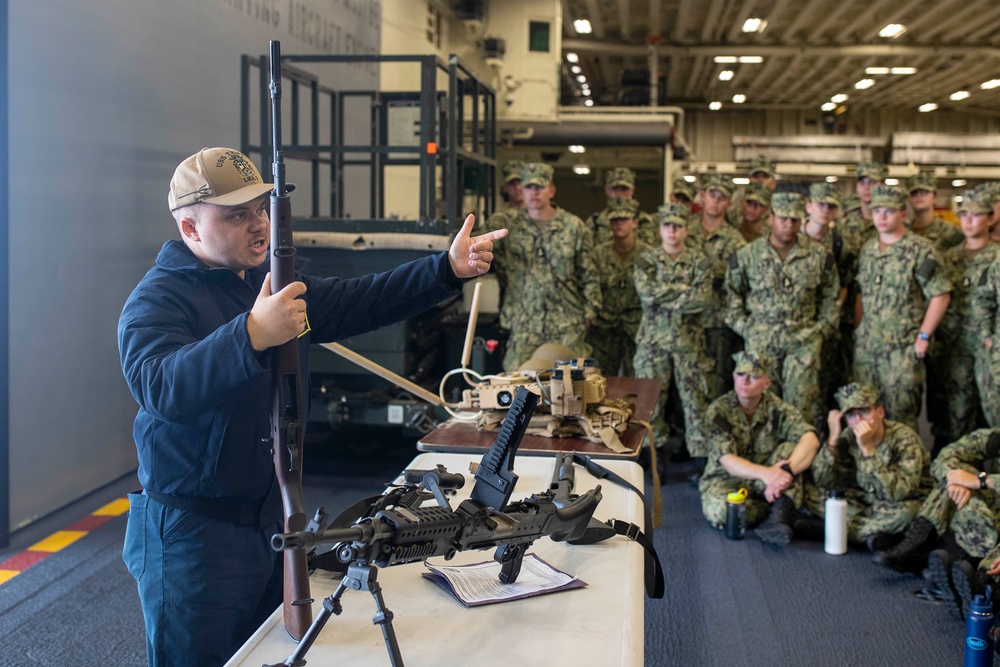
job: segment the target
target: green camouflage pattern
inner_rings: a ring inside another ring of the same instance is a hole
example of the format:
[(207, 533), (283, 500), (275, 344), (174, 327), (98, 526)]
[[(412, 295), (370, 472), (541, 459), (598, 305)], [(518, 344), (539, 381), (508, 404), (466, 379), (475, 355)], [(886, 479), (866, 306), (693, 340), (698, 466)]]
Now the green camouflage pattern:
[(815, 202), (824, 203), (841, 207), (842, 203), (839, 189), (834, 183), (820, 182), (810, 184), (809, 193), (809, 199)]
[[(593, 214), (588, 221), (596, 246), (613, 240), (609, 217), (610, 209), (606, 207), (599, 212)], [(660, 239), (656, 223), (649, 214), (638, 211), (635, 217), (637, 224), (635, 233), (637, 240), (649, 245), (660, 245)], [(636, 202), (637, 208), (640, 203)]]
[(761, 155), (753, 158), (750, 162), (747, 174), (751, 177), (758, 173), (766, 173), (769, 177), (775, 173), (775, 163), (771, 161), (765, 156)]
[(996, 198), (996, 194), (991, 189), (986, 188), (979, 190), (977, 189), (967, 190), (962, 193), (962, 200), (959, 205), (959, 212), (988, 213), (992, 213)]
[(700, 185), (700, 190), (707, 192), (714, 190), (718, 190), (727, 198), (731, 198), (734, 191), (734, 185), (731, 177), (720, 174), (706, 174), (701, 176)]
[(628, 168), (622, 167), (616, 167), (605, 172), (605, 185), (611, 187), (620, 186), (635, 187), (636, 175), (634, 171)]
[(608, 198), (606, 208), (608, 220), (620, 219), (618, 218), (635, 219), (639, 211), (639, 204), (636, 200), (616, 198)]
[(521, 176), (521, 172), (525, 164), (523, 161), (517, 160), (509, 160), (504, 162), (501, 169), (502, 173), (503, 183), (508, 183), (514, 180), (520, 180)]
[(744, 341), (746, 350), (771, 357), (775, 365), (772, 375), (772, 390), (801, 411), (803, 415), (820, 423), (824, 413), (820, 381), (822, 342), (836, 330), (840, 317), (839, 303), (840, 285), (834, 258), (818, 244), (798, 242), (783, 260), (768, 239), (759, 239), (739, 249), (730, 261), (726, 280), (727, 302), (725, 321)]
[(857, 193), (852, 193), (842, 199), (841, 206), (842, 212), (845, 216), (849, 213), (860, 209), (862, 205), (860, 197)]
[(697, 189), (682, 177), (677, 177), (672, 182), (671, 192), (678, 194), (681, 194), (687, 197), (690, 201), (694, 201), (697, 195)]
[(612, 241), (600, 245), (595, 249), (594, 258), (601, 291), (601, 306), (597, 311), (596, 319), (587, 334), (587, 340), (593, 349), (592, 355), (597, 359), (605, 375), (618, 375), (621, 368), (623, 376), (634, 376), (633, 361), (635, 353), (635, 341), (642, 315), (642, 308), (634, 283), (634, 267), (639, 255), (652, 249), (649, 245), (637, 241), (630, 252), (622, 256), (615, 248)]
[(500, 316), (500, 326), (510, 331), (503, 364), (506, 370), (516, 370), (542, 343), (553, 342), (564, 344), (580, 356), (589, 356), (591, 347), (584, 341), (588, 322), (593, 322), (601, 305), (601, 290), (594, 258), (594, 249), (591, 232), (580, 219), (561, 208), (556, 208), (555, 216), (541, 227), (522, 209), (508, 220), (509, 235), (502, 242), (495, 245), (493, 266), (498, 275), (503, 295)]
[(879, 405), (879, 392), (877, 388), (870, 384), (862, 382), (856, 382), (840, 387), (835, 394), (835, 399), (841, 412), (846, 414), (849, 410), (861, 410), (870, 409)]
[(859, 200), (858, 208), (845, 213), (842, 226), (842, 230), (846, 235), (848, 234), (856, 240), (858, 249), (862, 247), (869, 241), (878, 237), (878, 233), (871, 219), (864, 217), (863, 211)]
[(751, 183), (745, 186), (743, 194), (743, 199), (747, 201), (754, 201), (766, 207), (770, 207), (772, 200), (772, 191), (766, 186), (760, 183)]
[[(994, 260), (988, 270), (974, 287), (972, 297), (972, 324), (979, 332), (980, 348), (975, 360), (975, 374), (983, 412), (989, 427), (1000, 428), (1000, 261)], [(992, 342), (992, 347), (986, 348), (987, 338)]]
[(724, 224), (714, 231), (706, 234), (700, 217), (691, 222), (685, 243), (689, 247), (697, 249), (704, 253), (711, 263), (713, 280), (713, 301), (705, 316), (705, 328), (725, 328), (725, 305), (726, 301), (725, 280), (730, 258), (737, 251), (747, 243), (737, 230)]
[(549, 164), (534, 162), (536, 163), (525, 163), (520, 170), (521, 186), (525, 187), (532, 185), (548, 186), (552, 183), (554, 170)]
[(689, 210), (682, 204), (672, 202), (659, 205), (656, 215), (656, 220), (659, 225), (671, 224), (687, 228), (691, 218)]
[(927, 172), (920, 172), (907, 178), (905, 185), (907, 193), (912, 193), (918, 190), (925, 190), (929, 192), (936, 192), (937, 188), (936, 179), (933, 173)]
[(825, 513), (825, 500), (833, 488), (843, 488), (848, 505), (848, 539), (856, 544), (877, 533), (895, 534), (904, 532), (921, 507), (923, 501), (934, 484), (929, 472), (930, 454), (917, 433), (906, 425), (890, 420), (884, 420), (885, 433), (882, 442), (871, 457), (866, 457), (857, 445), (853, 431), (845, 428), (834, 453), (826, 446), (822, 446), (812, 465), (814, 483), (806, 485), (804, 505), (812, 514), (822, 517)]
[(765, 238), (769, 236), (771, 230), (769, 214), (765, 212), (760, 219), (759, 224), (756, 229), (752, 229), (745, 219), (743, 213), (742, 206), (734, 206), (729, 209), (726, 216), (726, 221), (733, 229), (737, 230), (746, 242), (749, 243), (760, 238)]
[(936, 216), (927, 227), (919, 230), (913, 227), (914, 219), (907, 219), (904, 223), (907, 229), (927, 240), (941, 253), (951, 248), (964, 244), (965, 237), (960, 227)]
[(908, 232), (897, 242), (880, 251), (878, 239), (874, 239), (865, 244), (860, 253), (857, 283), (861, 296), (863, 315), (855, 334), (854, 380), (870, 382), (880, 390), (887, 413), (891, 418), (915, 427), (921, 407), (925, 365), (914, 354), (913, 347), (930, 300), (936, 296), (948, 293), (953, 289), (945, 271), (941, 270), (939, 255), (929, 242)]
[(883, 163), (872, 161), (863, 161), (856, 164), (856, 174), (858, 181), (862, 178), (870, 178), (876, 181), (884, 181), (888, 176), (888, 167)]
[(642, 318), (636, 338), (634, 367), (637, 378), (658, 378), (663, 381), (651, 421), (657, 446), (665, 445), (669, 432), (664, 412), (672, 379), (680, 397), (688, 449), (693, 456), (706, 456), (706, 444), (702, 434), (701, 419), (709, 399), (707, 372), (713, 365), (706, 357), (701, 315), (712, 301), (710, 261), (700, 251), (684, 248), (676, 258), (671, 258), (662, 247), (646, 249), (637, 259), (634, 274), (635, 289), (641, 302)]
[(734, 369), (734, 373), (745, 374), (749, 374), (757, 378), (771, 375), (774, 363), (772, 359), (762, 354), (745, 351), (741, 351), (733, 354)]
[[(753, 415), (748, 418), (741, 407), (734, 391), (729, 391), (711, 403), (705, 414), (704, 425), (709, 451), (705, 470), (699, 482), (699, 488), (703, 513), (711, 525), (720, 528), (725, 524), (726, 494), (741, 487), (749, 490), (746, 519), (748, 527), (756, 525), (765, 519), (770, 509), (764, 497), (765, 486), (761, 481), (735, 477), (726, 471), (719, 459), (726, 455), (735, 455), (755, 464), (769, 466), (789, 457), (803, 436), (815, 430), (793, 406), (783, 401), (771, 391), (765, 391)], [(803, 498), (803, 482), (800, 474), (783, 494), (792, 499), (797, 508), (801, 506)]]
[(793, 192), (780, 192), (773, 195), (771, 201), (771, 211), (775, 216), (802, 220), (806, 219), (805, 200), (801, 194)]
[(870, 208), (883, 207), (900, 210), (905, 210), (908, 200), (907, 193), (898, 187), (889, 185), (876, 185), (871, 188), (871, 197)]

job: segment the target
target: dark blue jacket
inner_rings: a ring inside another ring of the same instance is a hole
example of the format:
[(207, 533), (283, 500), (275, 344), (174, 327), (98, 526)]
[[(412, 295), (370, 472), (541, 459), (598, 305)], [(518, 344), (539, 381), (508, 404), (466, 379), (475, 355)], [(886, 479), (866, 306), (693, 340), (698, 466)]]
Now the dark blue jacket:
[[(210, 268), (196, 258), (182, 242), (174, 240), (163, 245), (155, 264), (128, 298), (119, 321), (118, 336), (123, 373), (140, 408), (133, 429), (139, 460), (139, 482), (151, 492), (174, 496), (263, 499), (267, 495), (274, 475), (270, 441), (271, 379), (269, 351), (253, 351), (245, 322), (263, 283), (269, 264), (245, 272), (245, 280), (232, 270)], [(352, 279), (297, 277), (307, 285), (306, 300), (311, 333), (300, 338), (301, 377), (306, 378), (309, 342), (329, 342), (353, 336), (416, 315), (460, 290), (462, 281), (453, 274), (445, 253), (409, 262), (393, 270)]]

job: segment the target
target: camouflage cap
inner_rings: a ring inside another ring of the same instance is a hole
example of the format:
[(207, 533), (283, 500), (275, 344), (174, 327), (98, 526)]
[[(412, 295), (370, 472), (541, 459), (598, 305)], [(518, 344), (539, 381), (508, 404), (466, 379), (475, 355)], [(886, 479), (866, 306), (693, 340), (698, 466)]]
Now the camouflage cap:
[(635, 183), (636, 175), (634, 171), (628, 168), (620, 167), (616, 167), (605, 171), (605, 185), (611, 187), (620, 186), (635, 187)]
[(731, 355), (735, 363), (734, 373), (745, 374), (749, 374), (757, 377), (770, 376), (772, 365), (772, 360), (766, 356), (745, 351), (741, 351)]
[(749, 162), (748, 175), (752, 176), (758, 173), (765, 173), (770, 176), (775, 173), (775, 164), (762, 155), (758, 155)]
[(978, 185), (973, 188), (976, 192), (983, 192), (990, 196), (992, 196), (995, 202), (1000, 199), (1000, 182), (994, 181), (992, 182), (985, 182)]
[(689, 220), (690, 213), (687, 207), (682, 204), (672, 202), (659, 205), (656, 216), (658, 224), (663, 225), (672, 224), (687, 228)]
[(879, 392), (872, 384), (856, 382), (840, 387), (835, 393), (835, 398), (839, 406), (842, 413), (857, 409), (868, 409), (874, 407), (879, 404)]
[(992, 213), (996, 199), (987, 189), (980, 190), (976, 189), (963, 191), (962, 200), (959, 206), (959, 212), (986, 213)]
[(697, 192), (696, 188), (690, 183), (682, 177), (676, 177), (672, 183), (672, 192), (676, 194), (680, 194), (685, 196), (692, 201), (695, 199)]
[(877, 185), (871, 189), (871, 197), (870, 208), (883, 207), (899, 210), (906, 209), (908, 194), (897, 186), (881, 185)]
[(858, 180), (866, 177), (878, 181), (884, 181), (888, 174), (888, 170), (887, 166), (881, 163), (872, 161), (863, 161), (856, 164), (856, 175)]
[(834, 183), (820, 182), (810, 184), (809, 193), (809, 197), (811, 201), (818, 203), (824, 203), (836, 206), (841, 206), (841, 199), (838, 187)]
[(609, 220), (622, 219), (634, 219), (639, 211), (639, 202), (635, 200), (616, 198), (609, 198), (607, 201), (607, 217)]
[(702, 176), (700, 185), (702, 190), (707, 192), (713, 190), (717, 190), (723, 193), (726, 198), (731, 198), (733, 194), (733, 183), (731, 178), (727, 176), (719, 174), (707, 174)]
[(773, 195), (771, 202), (771, 210), (774, 215), (779, 217), (797, 219), (801, 220), (805, 218), (805, 199), (801, 194), (794, 192), (780, 192)]
[(552, 184), (553, 172), (553, 168), (548, 164), (536, 162), (525, 163), (520, 170), (520, 175), (522, 187), (533, 185), (537, 185), (546, 186)]
[(754, 201), (765, 207), (770, 206), (772, 201), (772, 191), (766, 185), (759, 183), (750, 183), (745, 188), (743, 199), (746, 201)]
[(854, 211), (861, 209), (862, 203), (860, 197), (857, 193), (852, 193), (842, 200), (842, 208), (844, 215)]
[(504, 184), (511, 182), (513, 180), (517, 180), (521, 178), (521, 171), (525, 163), (519, 160), (510, 160), (505, 162), (502, 167), (502, 176)]
[(906, 182), (906, 189), (908, 193), (912, 193), (917, 190), (926, 190), (930, 192), (936, 192), (937, 188), (936, 184), (936, 180), (933, 174), (929, 172), (920, 172), (909, 177)]

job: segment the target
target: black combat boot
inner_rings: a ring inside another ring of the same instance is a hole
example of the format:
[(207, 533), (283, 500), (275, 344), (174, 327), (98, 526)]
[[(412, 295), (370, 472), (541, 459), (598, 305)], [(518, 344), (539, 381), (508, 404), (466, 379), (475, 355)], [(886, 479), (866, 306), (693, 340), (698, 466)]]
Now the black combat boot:
[(793, 501), (786, 496), (782, 495), (777, 498), (771, 506), (770, 512), (766, 520), (754, 530), (760, 541), (781, 546), (787, 546), (792, 540), (794, 534), (793, 525), (795, 520), (796, 512)]
[(964, 618), (962, 611), (962, 598), (956, 587), (956, 582), (953, 578), (953, 567), (958, 565), (958, 562), (953, 563), (950, 555), (946, 549), (937, 549), (930, 552), (928, 556), (928, 568), (933, 585), (940, 591), (942, 600), (949, 611), (960, 618)]
[(962, 557), (951, 564), (951, 578), (957, 598), (957, 604), (952, 608), (960, 619), (964, 620), (974, 597), (985, 592), (985, 586), (978, 573), (972, 564)]
[(823, 541), (825, 538), (825, 520), (809, 514), (800, 514), (795, 517), (793, 524), (794, 538), (810, 541)]
[(870, 546), (876, 553), (873, 561), (901, 572), (919, 573), (925, 564), (928, 553), (938, 540), (938, 535), (936, 530), (929, 520), (923, 517), (917, 517), (904, 534), (902, 541), (890, 548), (877, 549), (870, 538)]

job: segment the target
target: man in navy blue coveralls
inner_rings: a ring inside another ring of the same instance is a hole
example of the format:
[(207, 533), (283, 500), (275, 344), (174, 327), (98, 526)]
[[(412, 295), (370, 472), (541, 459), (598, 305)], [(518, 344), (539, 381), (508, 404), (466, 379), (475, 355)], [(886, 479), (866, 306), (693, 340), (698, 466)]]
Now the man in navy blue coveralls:
[(272, 462), (270, 424), (271, 390), (270, 349), (300, 336), (309, 324), (310, 331), (298, 338), (304, 377), (310, 342), (332, 342), (408, 318), (461, 291), (462, 281), (489, 271), (494, 241), (506, 236), (506, 229), (472, 238), (473, 216), (469, 216), (447, 252), (410, 262), (390, 271), (347, 280), (304, 276), (272, 295), (265, 263), (268, 258), (270, 190), (248, 157), (231, 148), (202, 149), (176, 167), (167, 200), (183, 239), (167, 241), (154, 264), (129, 297), (119, 320), (118, 337), (123, 373), (140, 408), (133, 427), (143, 493), (132, 494), (123, 557), (138, 586), (145, 622), (149, 665), (217, 666), (225, 663), (282, 601), (282, 558), (269, 547), (270, 535), (281, 531), (282, 511)]

